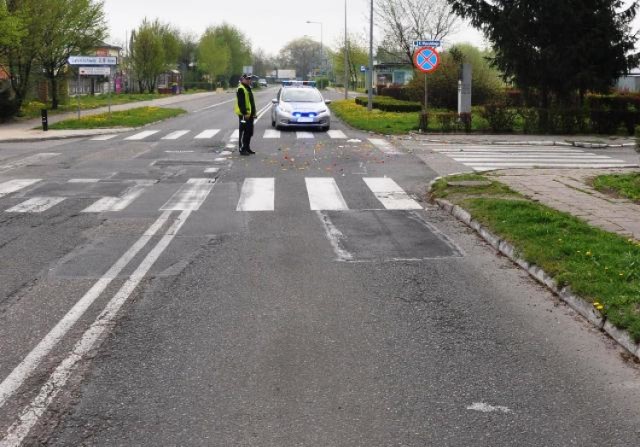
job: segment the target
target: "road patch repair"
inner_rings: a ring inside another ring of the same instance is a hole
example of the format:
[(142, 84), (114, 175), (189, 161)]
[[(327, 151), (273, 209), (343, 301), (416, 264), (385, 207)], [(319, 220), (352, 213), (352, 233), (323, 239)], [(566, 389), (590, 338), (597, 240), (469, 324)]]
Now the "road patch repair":
[(595, 326), (604, 331), (636, 358), (640, 359), (640, 261), (640, 241), (615, 234), (591, 226), (581, 219), (528, 199), (492, 177), (475, 174), (459, 174), (433, 180), (429, 188), (430, 196), (440, 207), (473, 229), (490, 245), (522, 268)]

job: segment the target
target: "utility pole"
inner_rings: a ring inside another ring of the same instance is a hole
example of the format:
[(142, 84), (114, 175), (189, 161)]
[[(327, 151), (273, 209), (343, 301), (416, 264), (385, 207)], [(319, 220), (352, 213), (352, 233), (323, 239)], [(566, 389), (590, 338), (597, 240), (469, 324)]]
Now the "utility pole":
[(348, 56), (348, 46), (347, 23), (347, 1), (345, 0), (344, 7), (344, 13), (345, 11), (344, 19), (345, 29), (344, 52), (344, 78), (345, 100), (349, 99), (348, 98), (349, 77)]
[(367, 107), (368, 111), (372, 111), (373, 94), (372, 90), (373, 80), (373, 0), (370, 0), (370, 25), (369, 48), (369, 65), (367, 79), (368, 103)]

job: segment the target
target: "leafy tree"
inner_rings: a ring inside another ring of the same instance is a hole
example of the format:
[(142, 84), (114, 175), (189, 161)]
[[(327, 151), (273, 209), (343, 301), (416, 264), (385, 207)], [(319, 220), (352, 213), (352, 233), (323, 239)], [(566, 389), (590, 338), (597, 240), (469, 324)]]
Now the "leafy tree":
[(252, 53), (252, 59), (253, 71), (255, 75), (262, 77), (269, 76), (272, 70), (277, 69), (278, 65), (277, 59), (274, 56), (266, 54), (264, 50), (258, 49)]
[(448, 0), (455, 12), (470, 20), (474, 26), (481, 28), (495, 48), (494, 64), (503, 72), (505, 76), (525, 91), (535, 89), (539, 91), (543, 107), (548, 107), (552, 95), (561, 103), (567, 103), (575, 93), (579, 93), (581, 100), (587, 91), (606, 91), (616, 79), (637, 63), (639, 55), (631, 53), (638, 38), (629, 31), (639, 3), (635, 0), (626, 8), (623, 0), (523, 0), (519, 1), (505, 0), (484, 1), (480, 0)]
[[(360, 74), (360, 65), (368, 65), (368, 49), (365, 43), (356, 36), (350, 35), (347, 39), (347, 56), (349, 84), (354, 86), (357, 85), (358, 77)], [(333, 65), (338, 82), (343, 84), (344, 70), (344, 39), (342, 39), (341, 44), (333, 55)]]
[(180, 49), (178, 33), (168, 25), (161, 23), (157, 20), (150, 22), (145, 18), (139, 28), (132, 34), (131, 53), (131, 63), (138, 80), (140, 91), (147, 90), (150, 94), (155, 91), (158, 76), (167, 70), (176, 67), (180, 53)]
[(447, 0), (375, 0), (375, 13), (378, 21), (384, 33), (384, 46), (393, 51), (400, 51), (405, 55), (407, 63), (413, 63), (412, 45), (414, 40), (436, 40), (443, 39), (455, 31), (458, 21)]
[(234, 77), (239, 76), (242, 72), (243, 66), (251, 64), (251, 46), (247, 37), (235, 26), (224, 23), (214, 28), (214, 34), (224, 42), (229, 50), (230, 57), (229, 61), (229, 65), (225, 73), (230, 80)]
[(180, 48), (179, 53), (178, 64), (185, 80), (194, 81), (197, 52), (198, 50), (198, 42), (195, 36), (187, 33), (181, 33), (179, 39)]
[(217, 33), (215, 28), (210, 27), (205, 32), (200, 40), (197, 49), (199, 69), (206, 73), (212, 83), (217, 81), (220, 76), (228, 74), (231, 63), (231, 52), (227, 43), (223, 38), (222, 33)]
[(43, 38), (38, 48), (37, 59), (51, 85), (52, 109), (57, 109), (59, 104), (58, 79), (66, 68), (69, 56), (76, 54), (81, 54), (101, 44), (106, 34), (106, 27), (102, 1), (82, 0), (40, 0), (37, 5), (36, 13), (41, 15), (43, 28), (41, 30)]
[(306, 79), (313, 68), (320, 67), (322, 60), (320, 52), (321, 48), (320, 44), (308, 37), (304, 37), (290, 41), (286, 46), (281, 49), (279, 56), (280, 67), (291, 67), (295, 68), (297, 76), (302, 77)]
[(15, 15), (11, 14), (8, 9), (6, 0), (0, 0), (0, 57), (3, 56), (8, 49), (19, 45), (20, 40), (24, 35), (24, 28), (21, 19)]

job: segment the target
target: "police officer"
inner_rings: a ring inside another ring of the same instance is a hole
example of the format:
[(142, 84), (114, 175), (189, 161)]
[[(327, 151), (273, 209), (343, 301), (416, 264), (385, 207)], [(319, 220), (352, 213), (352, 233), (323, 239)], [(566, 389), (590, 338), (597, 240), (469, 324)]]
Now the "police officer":
[(253, 134), (254, 122), (256, 115), (256, 108), (251, 87), (251, 75), (244, 74), (240, 77), (240, 81), (237, 92), (235, 111), (239, 118), (239, 124), (240, 155), (246, 156), (252, 154), (256, 153), (250, 149), (250, 144), (251, 138)]

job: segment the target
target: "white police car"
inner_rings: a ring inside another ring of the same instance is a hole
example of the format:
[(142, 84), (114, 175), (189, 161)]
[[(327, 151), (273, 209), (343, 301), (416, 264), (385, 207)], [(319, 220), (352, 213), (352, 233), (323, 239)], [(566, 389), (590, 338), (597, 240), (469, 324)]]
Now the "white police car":
[(283, 128), (306, 127), (320, 128), (325, 131), (330, 128), (331, 115), (327, 105), (332, 101), (324, 99), (320, 92), (312, 81), (288, 81), (283, 83), (283, 87), (279, 90), (277, 98), (272, 100), (271, 121), (272, 126), (278, 129)]

